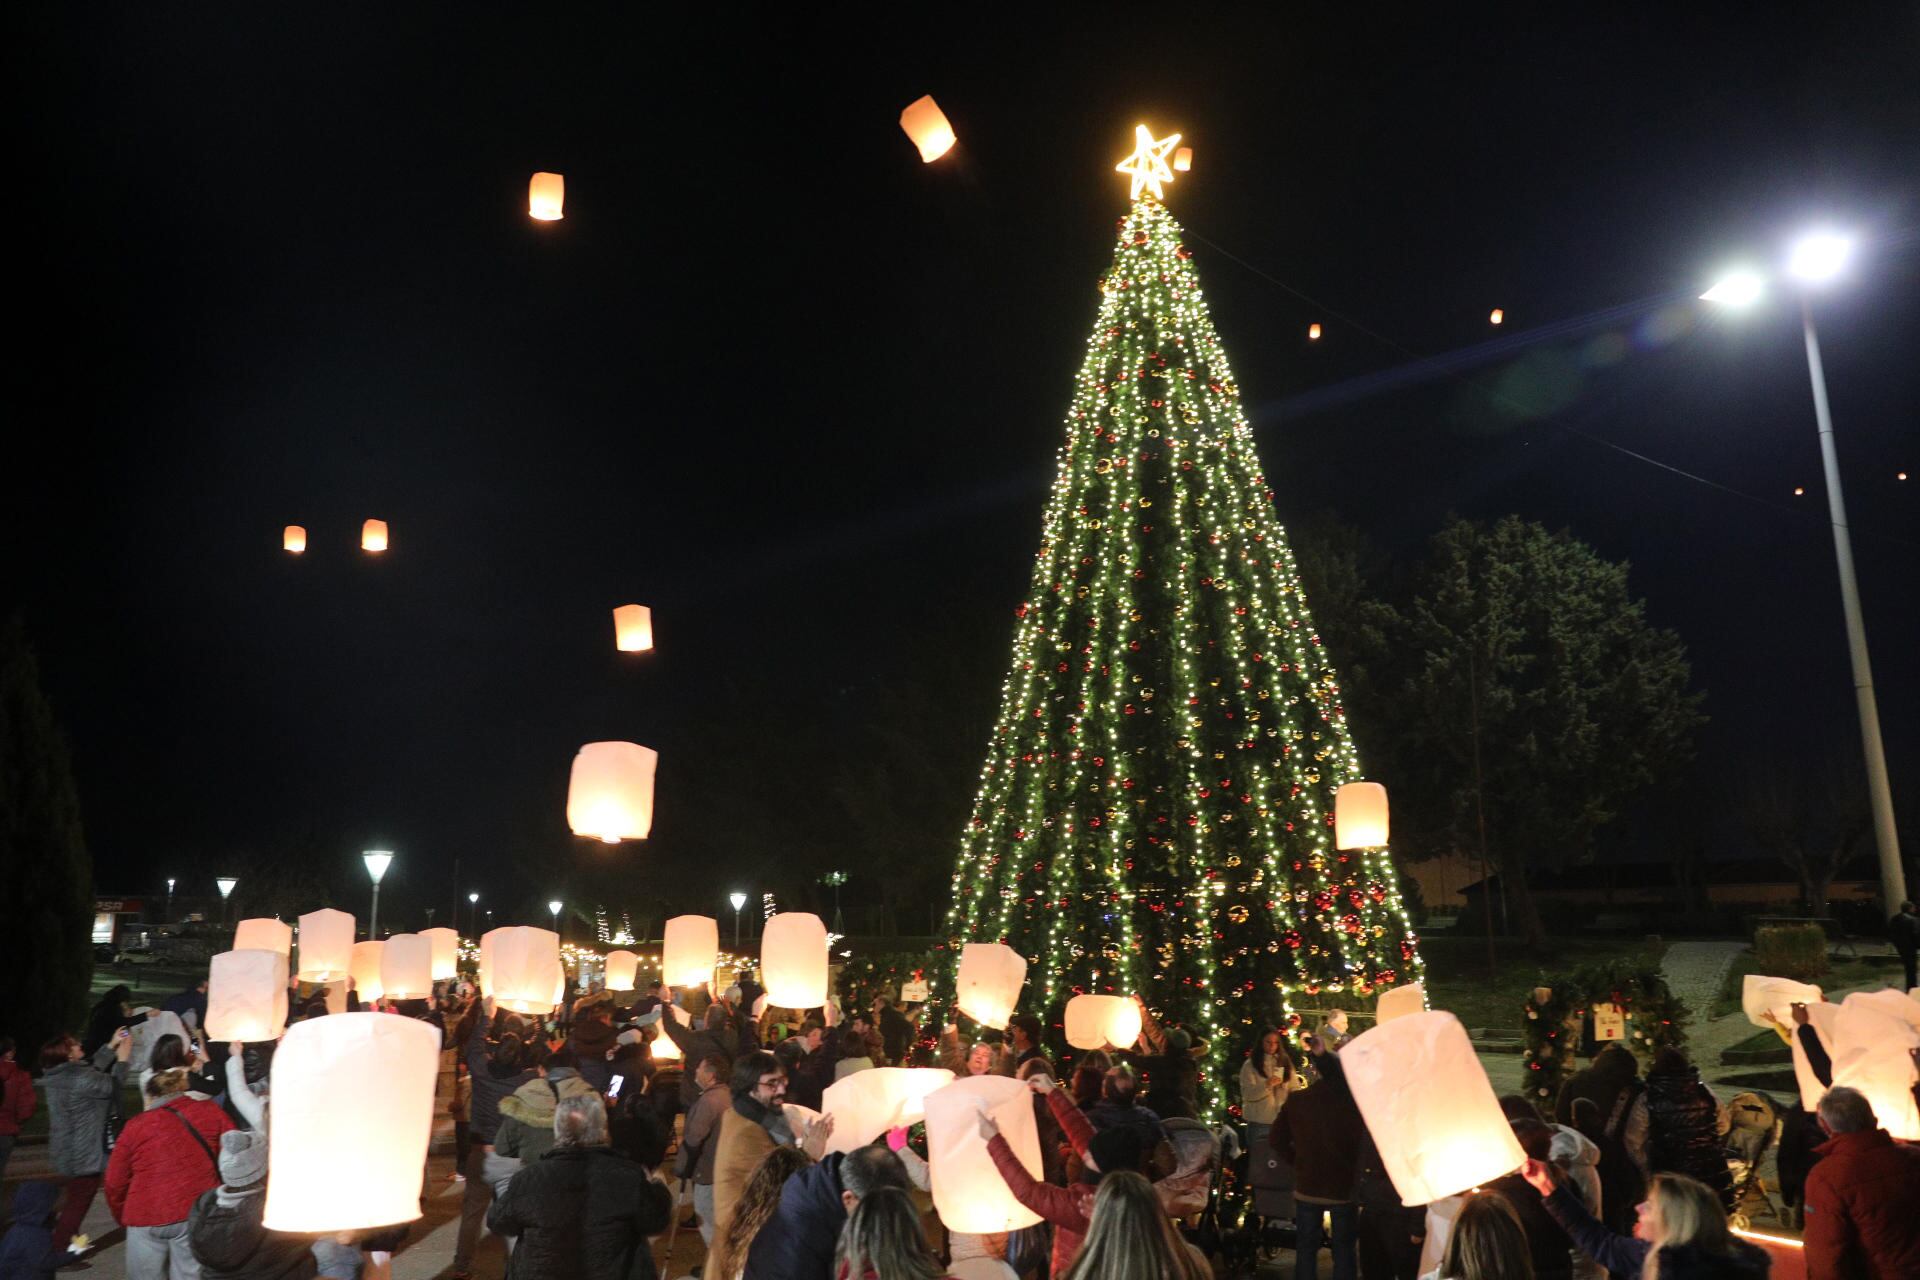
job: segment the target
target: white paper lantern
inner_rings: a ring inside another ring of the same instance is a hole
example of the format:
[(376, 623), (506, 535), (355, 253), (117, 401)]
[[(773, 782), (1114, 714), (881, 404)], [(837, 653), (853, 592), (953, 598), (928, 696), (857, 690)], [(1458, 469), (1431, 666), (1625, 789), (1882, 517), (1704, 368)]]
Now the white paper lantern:
[(1423, 1205), (1511, 1173), (1526, 1160), (1462, 1025), (1450, 1012), (1430, 1011), (1405, 1015), (1360, 1034), (1338, 1051), (1344, 1074), (1393, 1185), (1406, 1206)]
[(302, 526), (289, 524), (283, 528), (283, 550), (293, 554), (301, 554), (306, 550), (307, 542), (307, 530)]
[(613, 610), (616, 632), (616, 648), (623, 652), (640, 652), (650, 650), (654, 647), (650, 607), (634, 604), (618, 606)]
[(456, 978), (458, 974), (459, 938), (457, 931), (446, 927), (436, 927), (423, 930), (420, 935), (429, 941), (431, 948), (430, 977), (436, 981)]
[(385, 939), (382, 945), (379, 974), (381, 986), (386, 997), (393, 1000), (426, 998), (432, 995), (433, 944), (431, 939), (419, 934), (395, 934)]
[(387, 523), (379, 519), (368, 519), (363, 522), (362, 541), (362, 550), (373, 553), (383, 553), (389, 548), (389, 533)]
[(608, 843), (644, 839), (649, 834), (652, 820), (657, 752), (634, 743), (614, 741), (589, 743), (581, 746), (572, 764), (566, 815), (572, 832)]
[(1901, 991), (1890, 989), (1849, 994), (1839, 1007), (1834, 1026), (1833, 1084), (1858, 1089), (1870, 1103), (1879, 1126), (1897, 1140), (1920, 1140), (1920, 1118), (1912, 1094), (1916, 1071), (1909, 1051), (1920, 1045), (1920, 1003)]
[(701, 985), (710, 982), (718, 960), (719, 928), (716, 918), (698, 915), (683, 915), (668, 919), (664, 927), (662, 951), (663, 980), (675, 987)]
[(665, 1031), (661, 1031), (650, 1043), (650, 1052), (655, 1061), (678, 1062), (683, 1061), (683, 1054), (678, 1044), (669, 1037)]
[(533, 174), (529, 186), (529, 214), (534, 220), (557, 221), (563, 217), (564, 199), (564, 175), (542, 171)]
[[(358, 1013), (308, 1020), (291, 1027), (275, 1052), (271, 1072), (269, 1174), (263, 1224), (270, 1230), (303, 1233), (355, 1231), (411, 1221), (419, 1218), (422, 1176), (433, 1126), (434, 1098), (440, 1059), (440, 1033), (428, 1023), (391, 1014)], [(356, 1091), (351, 1105), (342, 1105), (342, 1081), (378, 1081), (378, 1087)]]
[(1423, 984), (1417, 982), (1391, 988), (1381, 993), (1376, 1003), (1376, 1026), (1402, 1017), (1422, 1012), (1425, 1008), (1425, 994)]
[(381, 977), (381, 962), (384, 944), (378, 940), (355, 942), (351, 955), (350, 964), (350, 976), (359, 1000), (363, 1005), (377, 1002), (383, 998), (384, 992)]
[(293, 931), (292, 927), (275, 918), (245, 918), (237, 925), (234, 938), (233, 950), (264, 950), (275, 951), (284, 956), (291, 956)]
[(1762, 1014), (1771, 1012), (1779, 1025), (1793, 1029), (1791, 1005), (1797, 1002), (1812, 1006), (1822, 1003), (1824, 994), (1819, 986), (1783, 978), (1749, 974), (1744, 976), (1742, 987), (1742, 1009), (1753, 1026), (1771, 1029), (1772, 1025), (1763, 1019)]
[(179, 1014), (163, 1010), (134, 1024), (130, 1031), (129, 1063), (138, 1071), (150, 1067), (152, 1053), (162, 1038), (169, 1035), (177, 1036), (185, 1043), (190, 1040), (189, 1032)]
[(1026, 1083), (1004, 1076), (987, 1075), (957, 1080), (926, 1096), (924, 1102), (934, 1205), (941, 1220), (950, 1232), (991, 1235), (1037, 1224), (1041, 1219), (1013, 1198), (980, 1136), (978, 1119), (984, 1113), (992, 1117), (1018, 1160), (1036, 1180), (1044, 1180), (1032, 1095)]
[(261, 949), (236, 949), (212, 956), (208, 977), (206, 1034), (212, 1042), (265, 1042), (277, 1039), (285, 1029), (288, 1010), (288, 956), (280, 951)]
[(477, 967), (477, 975), (480, 988), (483, 993), (491, 994), (493, 990), (493, 968), (492, 959), (495, 935), (502, 931), (495, 929), (482, 936), (479, 947), (480, 954)]
[(1138, 1003), (1130, 997), (1088, 994), (1074, 996), (1066, 1004), (1064, 1019), (1066, 1040), (1072, 1047), (1084, 1050), (1129, 1049), (1138, 1040), (1142, 1030), (1142, 1020)]
[(545, 1014), (553, 1008), (564, 988), (564, 971), (559, 958), (559, 937), (553, 930), (524, 926), (513, 926), (492, 930), (482, 942), (490, 941), (490, 986), (482, 989), (494, 997), (497, 1007), (521, 1014)]
[(949, 121), (931, 96), (927, 95), (916, 100), (903, 110), (899, 124), (915, 145), (924, 163), (930, 163), (943, 157), (956, 144), (957, 138)]
[(1191, 170), (1193, 153), (1192, 147), (1184, 146), (1177, 149), (1174, 156), (1173, 169), (1177, 172), (1187, 172)]
[(802, 1010), (824, 1005), (827, 999), (829, 971), (826, 928), (816, 914), (787, 912), (774, 914), (764, 923), (762, 939), (762, 978), (771, 1006)]
[(639, 958), (635, 953), (625, 950), (616, 950), (609, 953), (605, 962), (605, 985), (609, 990), (630, 991), (636, 989)]
[(823, 1111), (835, 1121), (826, 1151), (848, 1152), (869, 1144), (893, 1128), (919, 1122), (925, 1118), (925, 1097), (953, 1082), (955, 1073), (947, 1069), (886, 1067), (857, 1071), (836, 1081), (823, 1092)]
[(1354, 782), (1341, 785), (1336, 792), (1335, 816), (1336, 846), (1341, 850), (1376, 848), (1388, 845), (1389, 820), (1388, 801), (1386, 788), (1378, 782)]
[(354, 916), (328, 907), (300, 916), (298, 920), (298, 975), (301, 981), (317, 983), (331, 982), (347, 977), (350, 973), (355, 930)]
[(956, 983), (956, 1008), (985, 1027), (1004, 1028), (1016, 1008), (1028, 965), (1026, 959), (1011, 947), (1001, 943), (968, 943), (963, 945)]

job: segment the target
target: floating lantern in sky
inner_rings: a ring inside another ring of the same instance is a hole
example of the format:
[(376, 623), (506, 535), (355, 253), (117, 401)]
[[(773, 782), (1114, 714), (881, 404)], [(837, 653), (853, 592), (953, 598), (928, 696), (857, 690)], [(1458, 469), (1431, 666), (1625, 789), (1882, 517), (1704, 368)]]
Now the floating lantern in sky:
[[(440, 1032), (428, 1023), (391, 1014), (356, 1013), (305, 1020), (291, 1027), (273, 1055), (270, 1086), (274, 1103), (264, 1221), (269, 1230), (303, 1233), (343, 1232), (399, 1224), (420, 1217), (421, 1176), (433, 1127), (434, 1098), (440, 1059)], [(340, 1106), (340, 1083), (347, 1078), (379, 1081), (347, 1107)]]
[(574, 833), (610, 843), (647, 838), (651, 825), (657, 752), (634, 743), (613, 741), (583, 744), (572, 764), (567, 807), (568, 824)]
[(348, 977), (351, 967), (355, 930), (354, 916), (329, 907), (299, 916), (298, 922), (298, 976), (303, 982), (318, 983), (332, 982)]
[(1319, 340), (1322, 335), (1322, 327), (1319, 322), (1314, 322), (1309, 325), (1308, 336), (1310, 340)]
[(1193, 149), (1189, 146), (1184, 146), (1177, 149), (1174, 155), (1173, 169), (1178, 172), (1187, 172), (1191, 170), (1193, 153)]
[(452, 979), (458, 976), (458, 932), (452, 928), (438, 927), (424, 930), (419, 935), (428, 940), (431, 949), (430, 972), (432, 980)]
[(1352, 782), (1341, 785), (1336, 792), (1335, 813), (1336, 847), (1341, 850), (1376, 848), (1388, 845), (1389, 813), (1387, 793), (1383, 785), (1376, 782)]
[(764, 922), (762, 937), (762, 979), (770, 1005), (781, 1008), (808, 1009), (825, 1004), (828, 991), (828, 946), (825, 926), (816, 914), (786, 912), (774, 914)]
[(374, 519), (367, 519), (363, 524), (361, 546), (364, 551), (375, 553), (386, 552), (389, 543), (388, 526), (384, 520)]
[(283, 549), (289, 553), (298, 554), (305, 552), (307, 541), (306, 529), (301, 525), (286, 525), (283, 531)]
[(926, 1096), (924, 1104), (934, 1207), (949, 1232), (992, 1235), (1038, 1224), (1039, 1217), (1015, 1200), (994, 1164), (978, 1128), (982, 1113), (993, 1119), (1019, 1161), (1037, 1181), (1044, 1177), (1031, 1092), (1024, 1082), (1006, 1076), (988, 1075), (958, 1080)]
[(556, 221), (563, 218), (564, 192), (564, 175), (542, 171), (533, 174), (529, 187), (529, 216), (540, 221)]
[(649, 607), (636, 604), (617, 606), (613, 611), (616, 630), (616, 647), (623, 652), (639, 652), (651, 650), (654, 644), (651, 622), (651, 612)]
[(1502, 308), (1495, 308), (1490, 312), (1489, 319), (1489, 323), (1496, 326), (1504, 323), (1504, 313)]
[(1008, 945), (997, 943), (967, 943), (963, 945), (956, 983), (956, 1008), (987, 1028), (1005, 1028), (1017, 1004), (1028, 966), (1025, 958)]
[(904, 109), (900, 118), (900, 125), (918, 150), (923, 163), (932, 163), (947, 154), (958, 140), (949, 121), (931, 96), (927, 95), (916, 100)]
[(380, 964), (380, 982), (385, 996), (390, 999), (421, 999), (432, 995), (433, 940), (419, 934), (394, 934), (383, 941)]
[(636, 988), (639, 958), (635, 953), (625, 950), (616, 950), (607, 954), (603, 979), (608, 990), (631, 991)]
[(350, 975), (353, 987), (363, 1005), (380, 1000), (385, 996), (381, 978), (381, 966), (383, 943), (378, 940), (357, 941), (353, 947), (350, 963)]
[(1130, 1049), (1139, 1038), (1142, 1030), (1141, 1013), (1136, 1000), (1125, 996), (1084, 994), (1072, 997), (1067, 1003), (1064, 1018), (1066, 1039), (1072, 1047), (1084, 1050)]
[(257, 1043), (275, 1040), (285, 1031), (288, 1008), (288, 957), (283, 951), (259, 949), (238, 949), (213, 955), (209, 966), (205, 1031), (212, 1041)]
[(497, 1006), (521, 1014), (545, 1014), (555, 1005), (556, 980), (564, 983), (564, 973), (559, 956), (559, 937), (553, 930), (524, 926), (509, 926), (490, 931), (483, 940), (483, 951), (490, 970), (490, 983), (482, 989), (494, 996)]
[(1793, 490), (1794, 496), (1804, 496), (1805, 492), (1805, 488), (1802, 486), (1795, 486)]
[(1451, 1013), (1436, 1011), (1405, 1015), (1360, 1034), (1339, 1051), (1340, 1060), (1354, 1100), (1378, 1146), (1383, 1164), (1404, 1205), (1423, 1205), (1495, 1180), (1517, 1169), (1526, 1160), (1463, 1027)]
[(1379, 995), (1376, 1005), (1376, 1026), (1408, 1015), (1422, 1012), (1425, 1007), (1425, 994), (1423, 984), (1417, 982), (1388, 989)]
[(683, 915), (668, 919), (664, 925), (662, 948), (662, 978), (673, 987), (701, 985), (710, 982), (718, 959), (719, 929), (716, 918), (698, 915)]
[(244, 918), (236, 928), (233, 950), (275, 950), (284, 956), (290, 955), (292, 948), (292, 928), (277, 918)]
[(914, 1124), (925, 1118), (925, 1097), (954, 1081), (954, 1073), (948, 1069), (886, 1067), (857, 1071), (838, 1080), (825, 1090), (822, 1111), (834, 1118), (834, 1127), (826, 1151), (849, 1152), (872, 1142), (893, 1128)]

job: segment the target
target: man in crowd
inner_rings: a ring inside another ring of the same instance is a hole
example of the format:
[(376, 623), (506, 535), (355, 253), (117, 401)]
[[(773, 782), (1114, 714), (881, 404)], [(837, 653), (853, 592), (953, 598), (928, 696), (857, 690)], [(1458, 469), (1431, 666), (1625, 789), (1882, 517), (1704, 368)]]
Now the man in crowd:
[(719, 1125), (733, 1101), (728, 1082), (731, 1071), (731, 1061), (721, 1054), (710, 1054), (699, 1061), (693, 1076), (699, 1094), (687, 1111), (684, 1129), (675, 1166), (675, 1174), (683, 1183), (692, 1180), (693, 1202), (703, 1240), (711, 1249), (717, 1225), (715, 1209), (714, 1173), (719, 1144)]
[(825, 1088), (832, 1083), (834, 1075), (834, 1054), (825, 1050), (825, 1028), (819, 1020), (808, 1019), (797, 1035), (782, 1043), (779, 1051), (788, 1077), (787, 1094), (790, 1101), (817, 1111), (821, 1108)]
[(1905, 968), (1905, 989), (1909, 991), (1920, 985), (1920, 974), (1917, 970), (1917, 963), (1920, 959), (1920, 911), (1912, 901), (1903, 901), (1898, 912), (1889, 920), (1888, 937)]
[(166, 999), (161, 1006), (162, 1012), (171, 1012), (178, 1016), (189, 1031), (203, 1030), (208, 1004), (207, 996), (208, 980), (203, 978), (196, 983)]
[(1857, 1280), (1890, 1280), (1920, 1276), (1920, 1147), (1895, 1142), (1878, 1124), (1868, 1100), (1855, 1089), (1843, 1086), (1829, 1089), (1818, 1106), (1818, 1121), (1829, 1139), (1817, 1149), (1821, 1158), (1807, 1176), (1805, 1195), (1805, 1258), (1809, 1277), (1848, 1277)]
[(1270, 1131), (1270, 1141), (1279, 1157), (1293, 1168), (1295, 1176), (1297, 1275), (1316, 1275), (1318, 1253), (1325, 1236), (1323, 1217), (1331, 1224), (1330, 1249), (1335, 1280), (1353, 1280), (1357, 1266), (1357, 1208), (1354, 1196), (1360, 1157), (1367, 1131), (1344, 1078), (1339, 1060), (1318, 1037), (1309, 1041), (1320, 1078), (1319, 1084), (1291, 1095)]
[[(741, 1045), (727, 1010), (719, 1001), (708, 1006), (699, 1028), (682, 1026), (670, 1014), (661, 1020), (660, 1029), (680, 1050), (683, 1061), (688, 1064), (696, 1064), (707, 1058), (719, 1057), (731, 1062), (740, 1051)], [(697, 1080), (697, 1071), (683, 1072), (679, 1085), (679, 1100), (683, 1108), (691, 1108), (704, 1092)]]
[(777, 1211), (754, 1238), (745, 1264), (745, 1280), (836, 1280), (835, 1253), (842, 1228), (863, 1197), (882, 1187), (910, 1190), (906, 1168), (891, 1149), (875, 1144), (828, 1156), (787, 1180)]
[(1046, 1057), (1042, 1042), (1042, 1027), (1038, 1018), (1029, 1013), (1016, 1013), (1008, 1021), (1007, 1032), (1014, 1057), (1015, 1071), (1031, 1059)]
[(890, 1065), (904, 1065), (915, 1034), (914, 1024), (904, 1016), (888, 996), (877, 997), (874, 1003), (875, 1021), (882, 1038), (884, 1051)]
[[(746, 1185), (764, 1157), (777, 1146), (793, 1145), (794, 1136), (782, 1108), (789, 1080), (774, 1053), (755, 1051), (735, 1059), (730, 1084), (730, 1107), (721, 1115), (713, 1175), (714, 1215), (717, 1231), (723, 1232)], [(716, 1235), (702, 1274), (719, 1279), (737, 1274), (744, 1260), (726, 1257), (724, 1236)]]

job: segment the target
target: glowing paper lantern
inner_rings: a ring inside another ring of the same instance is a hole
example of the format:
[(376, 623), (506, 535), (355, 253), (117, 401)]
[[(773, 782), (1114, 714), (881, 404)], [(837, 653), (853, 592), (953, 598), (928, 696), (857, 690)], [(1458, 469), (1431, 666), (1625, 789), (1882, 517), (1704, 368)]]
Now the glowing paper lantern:
[(828, 992), (828, 955), (826, 929), (818, 916), (808, 913), (775, 913), (765, 921), (762, 939), (762, 978), (770, 1004), (779, 1008), (808, 1009), (825, 1004)]
[(612, 741), (583, 744), (572, 764), (566, 816), (573, 833), (609, 843), (646, 838), (651, 828), (657, 751), (629, 742)]
[[(422, 1174), (433, 1124), (434, 1096), (440, 1061), (440, 1032), (425, 1022), (390, 1014), (356, 1013), (308, 1020), (292, 1026), (276, 1050), (271, 1070), (272, 1126), (264, 1221), (269, 1230), (307, 1233), (353, 1231), (407, 1222), (419, 1218)], [(340, 1106), (342, 1080), (378, 1080), (349, 1106)]]
[(542, 171), (533, 174), (529, 187), (529, 214), (534, 220), (555, 221), (563, 219), (564, 193), (564, 175)]
[(1025, 1083), (1008, 1077), (989, 1075), (957, 1080), (926, 1096), (924, 1103), (932, 1180), (931, 1189), (935, 1209), (950, 1233), (995, 1234), (1037, 1224), (1041, 1219), (1014, 1199), (996, 1168), (979, 1133), (979, 1117), (984, 1113), (993, 1119), (1019, 1161), (1036, 1180), (1044, 1177), (1031, 1092)]
[(564, 991), (564, 970), (559, 959), (559, 937), (553, 930), (514, 925), (491, 931), (482, 942), (491, 941), (490, 962), (491, 986), (486, 991), (493, 996), (498, 1007), (521, 1014), (546, 1014), (557, 1002), (557, 993)]
[(886, 1067), (857, 1071), (836, 1081), (823, 1092), (823, 1111), (834, 1118), (834, 1126), (826, 1151), (849, 1152), (873, 1141), (895, 1127), (913, 1124), (925, 1118), (925, 1097), (953, 1082), (955, 1073), (946, 1069)]
[(1072, 1047), (1085, 1050), (1126, 1049), (1134, 1045), (1143, 1030), (1139, 1005), (1131, 998), (1112, 995), (1076, 995), (1067, 1002), (1064, 1019), (1066, 1039)]
[(1178, 172), (1189, 172), (1192, 164), (1193, 149), (1189, 146), (1184, 146), (1177, 149), (1174, 155), (1173, 169)]
[(1813, 1006), (1823, 1002), (1823, 992), (1819, 986), (1782, 978), (1749, 973), (1743, 977), (1742, 994), (1742, 1010), (1755, 1027), (1772, 1028), (1762, 1015), (1770, 1012), (1781, 1026), (1792, 1028), (1791, 1004), (1798, 1002)]
[(243, 919), (236, 927), (233, 945), (233, 950), (267, 950), (279, 952), (282, 956), (291, 956), (293, 928), (279, 920), (271, 917)]
[(304, 527), (297, 525), (286, 525), (283, 531), (283, 549), (289, 553), (298, 554), (302, 553), (306, 550), (307, 535)]
[(1423, 984), (1417, 982), (1391, 988), (1381, 993), (1376, 1003), (1376, 1026), (1406, 1016), (1422, 1012), (1425, 1008), (1425, 994)]
[(1501, 325), (1504, 320), (1504, 311), (1499, 308), (1495, 308), (1490, 312), (1489, 321), (1492, 325)]
[(299, 916), (298, 922), (298, 976), (302, 982), (323, 983), (343, 979), (350, 974), (355, 931), (354, 917), (349, 913), (328, 908)]
[(956, 1008), (986, 1027), (1005, 1028), (1017, 1004), (1028, 966), (1026, 959), (1004, 943), (967, 943), (963, 947), (956, 983)]
[(611, 990), (631, 991), (636, 988), (639, 957), (631, 951), (617, 950), (609, 953), (605, 962), (605, 986)]
[(1335, 800), (1336, 847), (1341, 850), (1377, 848), (1388, 844), (1389, 817), (1387, 793), (1383, 784), (1374, 782), (1351, 782), (1337, 788)]
[(1901, 991), (1888, 989), (1849, 994), (1839, 1007), (1834, 1025), (1833, 1084), (1858, 1089), (1867, 1099), (1879, 1124), (1896, 1140), (1920, 1140), (1920, 1118), (1912, 1094), (1916, 1071), (1909, 1051), (1920, 1045), (1920, 1003)]
[(430, 977), (436, 981), (458, 977), (458, 950), (459, 938), (456, 930), (444, 926), (423, 930), (420, 936), (428, 940), (431, 947)]
[(209, 1039), (218, 1042), (263, 1042), (277, 1039), (285, 1029), (288, 1009), (288, 956), (281, 951), (257, 949), (237, 949), (212, 956), (208, 977), (206, 1032)]
[(616, 607), (613, 611), (616, 633), (616, 647), (623, 652), (637, 652), (651, 650), (653, 646), (653, 638), (650, 607), (634, 604)]
[(1316, 322), (1310, 324), (1308, 332), (1308, 336), (1310, 340), (1319, 340), (1322, 335), (1322, 327), (1320, 323)]
[(419, 934), (394, 934), (385, 940), (380, 955), (379, 977), (384, 994), (389, 999), (421, 999), (432, 995), (433, 941)]
[(709, 982), (718, 961), (719, 939), (718, 921), (710, 916), (684, 915), (668, 919), (664, 927), (662, 953), (663, 980), (675, 987), (701, 985)]
[(932, 163), (948, 153), (957, 142), (956, 134), (947, 118), (931, 96), (927, 95), (916, 100), (903, 110), (899, 124), (917, 148), (924, 163)]
[(1433, 1011), (1405, 1015), (1360, 1034), (1338, 1051), (1347, 1081), (1395, 1189), (1406, 1206), (1424, 1205), (1500, 1177), (1517, 1169), (1526, 1160), (1461, 1023), (1450, 1013)]
[(383, 943), (378, 940), (355, 942), (351, 955), (350, 972), (353, 986), (362, 1004), (377, 1002), (383, 998), (385, 991), (381, 978), (381, 967)]
[(679, 1046), (662, 1030), (650, 1043), (650, 1052), (655, 1061), (667, 1061), (678, 1062), (683, 1060), (683, 1055)]
[(376, 553), (388, 550), (388, 528), (385, 521), (376, 519), (368, 519), (363, 524), (361, 547), (364, 551)]

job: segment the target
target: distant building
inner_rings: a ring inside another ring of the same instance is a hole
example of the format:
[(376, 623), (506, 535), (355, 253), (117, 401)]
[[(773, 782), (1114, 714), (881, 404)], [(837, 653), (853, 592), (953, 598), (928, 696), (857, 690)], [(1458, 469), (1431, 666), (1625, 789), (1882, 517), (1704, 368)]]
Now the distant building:
[(92, 931), (92, 942), (97, 946), (123, 946), (132, 936), (146, 933), (148, 900), (138, 896), (97, 896), (94, 901), (94, 921)]
[[(1550, 926), (1556, 910), (1581, 929), (1628, 931), (1698, 923), (1704, 915), (1736, 929), (1753, 916), (1835, 917), (1864, 931), (1876, 929), (1880, 886), (1875, 858), (1870, 855), (1845, 863), (1828, 886), (1825, 905), (1809, 913), (1802, 909), (1800, 882), (1778, 861), (1759, 859), (1700, 862), (1599, 862), (1535, 872), (1529, 879), (1532, 896)], [(1494, 894), (1493, 909), (1498, 919), (1500, 875), (1496, 872), (1486, 883), (1476, 878), (1459, 889), (1468, 913), (1478, 919), (1481, 898), (1490, 881)]]

